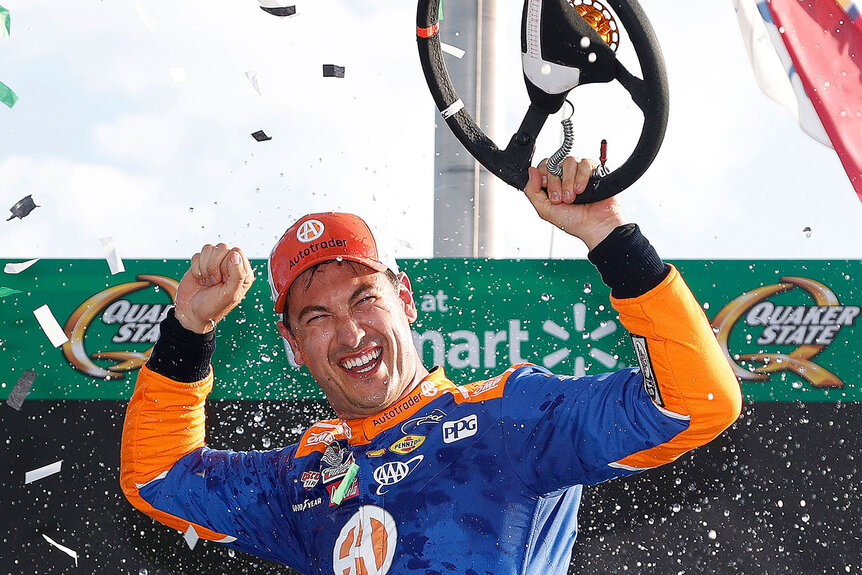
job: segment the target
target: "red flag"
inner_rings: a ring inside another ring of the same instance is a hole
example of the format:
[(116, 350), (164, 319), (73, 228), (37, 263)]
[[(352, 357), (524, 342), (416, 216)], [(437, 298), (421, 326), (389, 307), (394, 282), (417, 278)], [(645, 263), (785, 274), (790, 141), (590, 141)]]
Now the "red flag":
[(772, 15), (801, 80), (858, 196), (862, 202), (862, 61), (862, 31), (835, 0), (767, 0)]

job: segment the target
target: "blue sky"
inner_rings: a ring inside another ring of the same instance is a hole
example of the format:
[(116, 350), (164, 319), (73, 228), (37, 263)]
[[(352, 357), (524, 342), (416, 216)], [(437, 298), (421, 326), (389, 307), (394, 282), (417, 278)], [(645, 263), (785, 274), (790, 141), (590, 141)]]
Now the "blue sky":
[[(42, 206), (26, 219), (0, 223), (2, 257), (102, 257), (101, 237), (113, 236), (122, 257), (188, 258), (205, 242), (224, 241), (244, 247), (251, 257), (265, 257), (282, 230), (302, 213), (332, 209), (354, 211), (387, 227), (400, 257), (428, 257), (432, 251), (433, 135), (438, 117), (422, 77), (415, 46), (415, 6), (394, 1), (297, 0), (298, 16), (281, 20), (262, 12), (254, 0), (199, 3), (158, 0), (69, 1), (3, 0), (12, 17), (12, 37), (0, 39), (0, 76), (21, 98), (12, 110), (0, 106), (0, 205), (4, 210), (29, 193)], [(666, 142), (651, 170), (623, 196), (627, 211), (667, 258), (860, 259), (862, 252), (857, 230), (862, 208), (834, 152), (805, 135), (789, 112), (760, 93), (747, 60), (731, 1), (710, 2), (682, 11), (670, 0), (644, 2), (663, 48), (670, 80), (671, 110)], [(497, 186), (497, 253), (499, 257), (584, 257), (585, 249), (535, 218), (520, 193), (502, 184)], [(611, 140), (611, 156), (639, 133), (638, 117), (618, 85), (575, 89), (577, 154), (594, 154), (601, 137)], [(506, 143), (527, 105), (516, 44), (520, 2), (499, 2), (498, 142)], [(559, 133), (550, 120), (536, 155), (543, 158), (557, 148)], [(321, 65), (328, 63), (346, 66), (345, 79), (322, 78)], [(249, 133), (263, 128), (274, 139), (258, 144)], [(262, 93), (254, 91), (245, 72), (256, 71)], [(175, 84), (170, 70), (181, 68), (188, 79)]]

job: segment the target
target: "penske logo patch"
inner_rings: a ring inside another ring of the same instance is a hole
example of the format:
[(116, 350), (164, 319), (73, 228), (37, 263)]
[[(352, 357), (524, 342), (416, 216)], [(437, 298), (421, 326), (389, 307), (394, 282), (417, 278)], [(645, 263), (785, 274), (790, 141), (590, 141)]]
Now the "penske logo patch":
[(642, 375), (644, 388), (654, 403), (660, 407), (664, 407), (664, 403), (656, 380), (648, 350), (646, 338), (633, 334), (632, 333), (631, 337), (639, 367)]

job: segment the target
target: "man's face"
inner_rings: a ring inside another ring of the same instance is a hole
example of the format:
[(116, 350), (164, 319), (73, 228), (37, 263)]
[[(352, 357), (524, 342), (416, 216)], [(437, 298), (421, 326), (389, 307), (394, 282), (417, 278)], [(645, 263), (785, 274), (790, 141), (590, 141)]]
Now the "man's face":
[(293, 334), (281, 326), (282, 333), (290, 344), (297, 362), (306, 366), (341, 418), (352, 419), (375, 414), (396, 401), (405, 390), (427, 373), (419, 361), (412, 339), (410, 324), (418, 317), (409, 281), (402, 273), (397, 289), (387, 276), (363, 265), (350, 262), (329, 262), (317, 268), (308, 282), (308, 270), (293, 283), (287, 303), (287, 315)]

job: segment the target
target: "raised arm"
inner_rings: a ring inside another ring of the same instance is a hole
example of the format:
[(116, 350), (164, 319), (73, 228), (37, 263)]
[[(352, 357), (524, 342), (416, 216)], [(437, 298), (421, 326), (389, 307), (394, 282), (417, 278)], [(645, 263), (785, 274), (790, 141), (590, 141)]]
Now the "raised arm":
[[(192, 525), (199, 537), (231, 544), (237, 548), (294, 565), (296, 538), (287, 537), (290, 527), (282, 524), (284, 515), (276, 505), (262, 504), (267, 494), (279, 492), (281, 487), (275, 478), (284, 471), (290, 456), (289, 450), (241, 453), (208, 449), (205, 445), (205, 400), (213, 385), (213, 377), (210, 361), (215, 345), (214, 325), (240, 302), (254, 280), (249, 260), (239, 250), (220, 245), (204, 247), (194, 258), (178, 289), (176, 307), (161, 324), (161, 333), (150, 360), (140, 371), (135, 391), (127, 409), (121, 448), (121, 486), (125, 495), (135, 507), (158, 521), (184, 532)], [(269, 540), (273, 525), (285, 536), (278, 546)]]
[[(523, 423), (530, 433), (514, 433), (508, 438), (509, 454), (524, 481), (542, 494), (577, 483), (593, 483), (671, 462), (685, 452), (713, 439), (736, 420), (741, 410), (741, 395), (738, 383), (717, 342), (705, 314), (675, 268), (663, 262), (635, 224), (625, 224), (616, 198), (582, 206), (571, 204), (573, 195), (558, 192), (562, 187), (577, 190), (579, 181), (592, 170), (590, 162), (575, 163), (571, 158), (564, 165), (564, 179), (544, 178), (544, 166), (532, 171), (525, 193), (541, 217), (583, 240), (590, 249), (589, 257), (611, 289), (611, 301), (625, 327), (630, 331), (640, 367), (576, 380), (566, 376), (551, 376), (540, 368), (524, 368), (509, 377), (503, 417)], [(566, 183), (565, 166), (578, 172)], [(550, 196), (541, 188), (545, 183)]]

